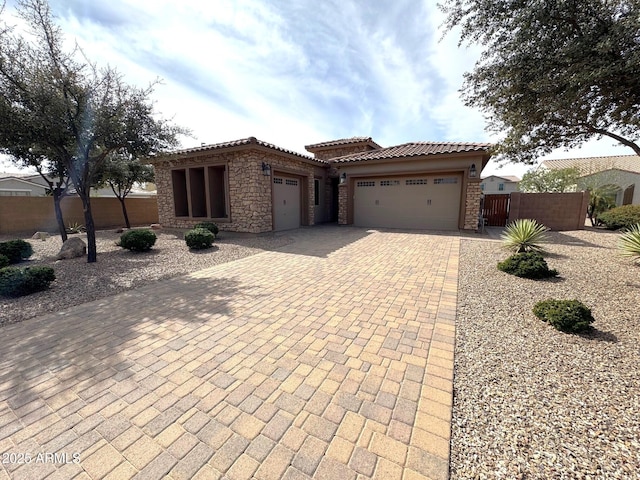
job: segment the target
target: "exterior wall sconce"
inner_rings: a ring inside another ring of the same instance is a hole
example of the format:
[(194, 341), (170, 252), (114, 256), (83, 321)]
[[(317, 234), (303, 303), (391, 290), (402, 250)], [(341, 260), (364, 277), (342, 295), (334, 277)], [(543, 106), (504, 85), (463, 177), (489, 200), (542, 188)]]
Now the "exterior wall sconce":
[(346, 177), (347, 179), (346, 172), (344, 172), (340, 175), (339, 179), (339, 183), (342, 184), (346, 183)]
[(477, 172), (475, 163), (471, 165), (469, 172), (469, 177), (472, 178), (476, 178), (477, 176)]
[(263, 162), (262, 163), (262, 167), (261, 165), (263, 175), (266, 176), (271, 176), (271, 165), (267, 163)]

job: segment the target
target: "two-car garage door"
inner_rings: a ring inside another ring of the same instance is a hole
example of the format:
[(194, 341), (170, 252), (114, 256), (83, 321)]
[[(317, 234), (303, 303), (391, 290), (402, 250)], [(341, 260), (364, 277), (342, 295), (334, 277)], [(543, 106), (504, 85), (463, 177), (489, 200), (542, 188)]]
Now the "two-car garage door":
[(462, 180), (461, 175), (426, 175), (420, 176), (383, 178), (377, 177), (354, 179), (354, 222), (356, 226), (369, 227), (415, 229), (457, 230), (460, 208)]

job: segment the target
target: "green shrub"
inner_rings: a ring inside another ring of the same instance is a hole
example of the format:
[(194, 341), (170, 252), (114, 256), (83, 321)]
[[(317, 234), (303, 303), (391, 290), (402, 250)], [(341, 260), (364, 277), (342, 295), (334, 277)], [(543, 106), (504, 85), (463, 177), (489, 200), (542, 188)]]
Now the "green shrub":
[(605, 225), (607, 229), (615, 230), (624, 228), (628, 229), (637, 224), (640, 224), (640, 205), (626, 205), (617, 207), (603, 213), (597, 219)]
[(4, 242), (0, 242), (0, 254), (6, 256), (11, 264), (19, 263), (21, 261), (29, 258), (33, 253), (33, 249), (31, 244), (21, 239), (17, 239)]
[(571, 333), (584, 331), (589, 329), (594, 320), (590, 309), (577, 300), (558, 300), (550, 299), (536, 303), (533, 309), (534, 315), (540, 319), (548, 323), (558, 330)]
[(0, 268), (3, 268), (9, 265), (10, 263), (8, 258), (6, 255), (0, 254)]
[(506, 227), (504, 232), (501, 237), (503, 241), (503, 246), (509, 250), (518, 253), (533, 251), (541, 251), (544, 249), (539, 245), (546, 240), (546, 234), (547, 228), (536, 221), (531, 219), (517, 219)]
[(117, 245), (131, 251), (146, 251), (150, 250), (157, 240), (157, 236), (153, 231), (146, 229), (137, 229), (135, 230), (130, 230), (122, 234)]
[(195, 228), (185, 233), (185, 239), (187, 246), (191, 249), (206, 249), (211, 247), (213, 243), (215, 236), (210, 230), (201, 228)]
[(549, 269), (548, 264), (539, 252), (524, 252), (512, 255), (503, 261), (498, 263), (498, 269), (509, 274), (530, 279), (538, 279), (554, 277), (558, 275), (557, 269)]
[(8, 267), (0, 269), (0, 295), (11, 297), (17, 297), (26, 295), (47, 289), (56, 278), (53, 268), (46, 266), (35, 266), (26, 268)]
[(618, 246), (620, 250), (622, 255), (631, 257), (635, 257), (636, 260), (640, 260), (640, 224), (636, 224), (623, 233), (619, 241), (619, 245)]
[(193, 228), (194, 229), (199, 229), (197, 228), (209, 230), (211, 232), (217, 237), (219, 230), (218, 226), (214, 223), (210, 222), (203, 222), (195, 224)]

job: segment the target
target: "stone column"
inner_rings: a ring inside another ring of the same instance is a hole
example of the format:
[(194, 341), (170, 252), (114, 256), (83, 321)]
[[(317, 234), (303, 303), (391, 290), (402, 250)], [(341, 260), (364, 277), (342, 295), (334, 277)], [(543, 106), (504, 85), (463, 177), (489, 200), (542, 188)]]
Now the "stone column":
[(482, 193), (480, 185), (480, 182), (475, 182), (471, 183), (468, 183), (467, 187), (465, 207), (464, 228), (466, 230), (476, 230), (478, 226), (480, 203)]
[(339, 205), (338, 216), (338, 225), (348, 225), (348, 186), (347, 182), (342, 184), (339, 184), (338, 189), (339, 196), (338, 201)]

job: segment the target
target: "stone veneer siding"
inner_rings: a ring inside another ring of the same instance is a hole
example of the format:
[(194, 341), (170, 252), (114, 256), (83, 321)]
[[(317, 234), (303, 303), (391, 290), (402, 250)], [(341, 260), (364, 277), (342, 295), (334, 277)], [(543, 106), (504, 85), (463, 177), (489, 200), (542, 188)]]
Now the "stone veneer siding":
[(475, 230), (478, 228), (478, 224), (480, 209), (480, 202), (482, 193), (480, 185), (480, 182), (469, 182), (467, 185), (465, 207), (464, 226), (462, 227), (466, 230)]
[(339, 184), (338, 189), (339, 195), (338, 204), (339, 202), (338, 217), (338, 225), (348, 225), (348, 183), (343, 184)]
[[(156, 181), (158, 192), (159, 221), (163, 226), (173, 228), (190, 228), (196, 223), (211, 220), (205, 217), (192, 218), (175, 216), (171, 170), (177, 168), (184, 168), (223, 164), (227, 165), (228, 190), (227, 194), (228, 208), (230, 216), (229, 220), (215, 220), (221, 230), (255, 233), (272, 231), (272, 185), (273, 175), (278, 172), (291, 175), (300, 175), (303, 183), (302, 188), (307, 197), (303, 205), (307, 207), (306, 218), (302, 215), (302, 223), (314, 224), (313, 180), (314, 176), (314, 166), (287, 156), (256, 149), (248, 149), (231, 152), (202, 152), (190, 157), (155, 162)], [(271, 165), (272, 175), (268, 177), (262, 174), (262, 161)]]

